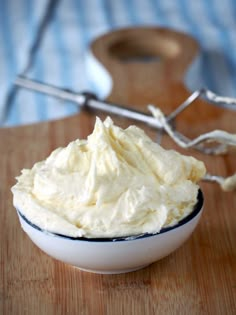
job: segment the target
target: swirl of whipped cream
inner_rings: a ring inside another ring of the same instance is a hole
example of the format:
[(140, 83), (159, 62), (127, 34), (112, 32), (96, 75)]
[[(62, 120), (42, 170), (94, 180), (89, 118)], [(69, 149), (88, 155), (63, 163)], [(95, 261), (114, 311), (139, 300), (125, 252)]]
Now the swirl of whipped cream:
[(163, 227), (174, 225), (191, 212), (196, 202), (199, 187), (197, 183), (204, 175), (206, 170), (204, 164), (192, 157), (184, 156), (172, 150), (166, 150), (151, 140), (139, 127), (131, 126), (124, 130), (115, 125), (109, 117), (103, 122), (97, 117), (93, 133), (85, 140), (76, 140), (70, 143), (64, 148), (58, 148), (45, 160), (35, 164), (32, 169), (24, 169), (18, 178), (16, 185), (12, 187), (14, 206), (22, 212), (31, 222), (48, 231), (75, 237), (115, 237), (157, 232)]

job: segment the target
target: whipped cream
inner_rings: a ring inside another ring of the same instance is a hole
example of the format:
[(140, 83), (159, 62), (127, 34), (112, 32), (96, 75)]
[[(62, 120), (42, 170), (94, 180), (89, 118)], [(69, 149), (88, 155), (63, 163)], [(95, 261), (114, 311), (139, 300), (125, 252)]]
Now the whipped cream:
[(85, 140), (76, 140), (70, 143), (64, 148), (58, 148), (45, 160), (35, 164), (32, 169), (23, 169), (21, 175), (17, 179), (16, 185), (12, 187), (14, 205), (28, 220), (45, 230), (74, 237), (109, 237), (130, 236), (145, 233), (159, 232), (163, 227), (174, 225), (190, 213), (197, 201), (199, 187), (197, 183), (205, 174), (205, 167), (203, 163), (190, 156), (184, 156), (173, 150), (166, 150), (151, 140), (139, 127), (131, 126), (124, 130), (115, 125), (109, 117), (103, 122), (97, 117), (93, 133)]

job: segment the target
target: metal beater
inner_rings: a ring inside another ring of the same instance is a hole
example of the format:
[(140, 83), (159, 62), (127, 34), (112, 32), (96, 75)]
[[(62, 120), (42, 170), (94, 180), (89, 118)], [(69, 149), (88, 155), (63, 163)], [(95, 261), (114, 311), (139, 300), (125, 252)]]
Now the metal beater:
[[(194, 92), (181, 104), (172, 112), (169, 115), (165, 116), (161, 110), (161, 109), (153, 105), (148, 105), (149, 114), (116, 104), (100, 100), (93, 93), (76, 93), (72, 91), (59, 88), (22, 77), (18, 77), (15, 82), (17, 86), (52, 96), (65, 101), (71, 101), (78, 105), (80, 108), (97, 110), (108, 113), (132, 119), (146, 124), (160, 131), (165, 131), (173, 140), (179, 146), (186, 149), (190, 148), (195, 149), (205, 154), (219, 154), (226, 153), (229, 146), (236, 146), (236, 134), (232, 134), (222, 130), (215, 130), (201, 135), (191, 140), (173, 128), (173, 120), (188, 107), (192, 105), (195, 100), (200, 97), (208, 102), (226, 109), (236, 110), (236, 99), (217, 95), (211, 91), (206, 89), (201, 89)], [(224, 191), (230, 191), (236, 189), (236, 173), (233, 175), (228, 177), (224, 177), (208, 174), (205, 175), (204, 180), (218, 183)], [(213, 147), (208, 147), (206, 144), (210, 142), (218, 143)]]

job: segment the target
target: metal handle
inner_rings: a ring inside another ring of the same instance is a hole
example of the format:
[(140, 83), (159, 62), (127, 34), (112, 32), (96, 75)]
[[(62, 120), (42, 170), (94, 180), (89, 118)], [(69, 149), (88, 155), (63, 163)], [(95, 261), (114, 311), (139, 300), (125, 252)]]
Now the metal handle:
[(92, 109), (114, 114), (124, 117), (133, 119), (137, 121), (145, 123), (152, 127), (159, 129), (162, 129), (162, 127), (158, 121), (151, 115), (147, 113), (142, 112), (127, 107), (112, 103), (98, 100), (94, 94), (86, 93), (75, 93), (71, 91), (55, 87), (54, 86), (21, 77), (17, 77), (14, 83), (18, 86), (25, 88), (45, 94), (64, 100), (71, 101), (75, 103), (81, 108), (87, 107)]

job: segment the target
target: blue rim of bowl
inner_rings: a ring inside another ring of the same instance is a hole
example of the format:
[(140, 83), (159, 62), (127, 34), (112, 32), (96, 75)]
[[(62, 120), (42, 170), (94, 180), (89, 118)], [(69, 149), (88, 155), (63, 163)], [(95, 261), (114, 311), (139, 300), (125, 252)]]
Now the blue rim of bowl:
[(71, 240), (77, 241), (98, 242), (111, 242), (135, 240), (163, 234), (167, 232), (178, 228), (184, 225), (190, 221), (195, 217), (196, 217), (201, 210), (203, 206), (204, 202), (203, 192), (199, 189), (197, 198), (197, 202), (194, 207), (193, 211), (187, 216), (176, 224), (175, 225), (163, 228), (158, 232), (154, 233), (146, 233), (138, 235), (130, 236), (107, 238), (96, 238), (76, 237), (72, 237), (65, 235), (48, 231), (41, 228), (30, 221), (17, 209), (17, 212), (22, 219), (29, 225), (35, 229), (45, 234), (57, 237), (59, 237)]

